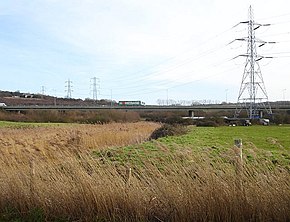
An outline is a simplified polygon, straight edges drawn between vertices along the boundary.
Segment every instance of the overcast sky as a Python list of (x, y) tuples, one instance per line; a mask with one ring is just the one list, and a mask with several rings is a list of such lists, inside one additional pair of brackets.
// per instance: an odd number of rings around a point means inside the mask
[(0, 0), (0, 90), (41, 93), (43, 85), (46, 94), (66, 97), (66, 81), (72, 81), (72, 98), (92, 98), (92, 77), (99, 78), (99, 89), (98, 98), (121, 100), (141, 100), (149, 104), (156, 104), (157, 99), (192, 100), (212, 100), (236, 102), (244, 68), (245, 58), (231, 59), (246, 52), (246, 42), (237, 41), (228, 45), (233, 39), (247, 37), (247, 25), (243, 24), (235, 26), (237, 23), (248, 20), (248, 8), (252, 5), (255, 21), (259, 23), (270, 23), (272, 26), (262, 27), (256, 30), (256, 37), (266, 41), (274, 41), (278, 43), (257, 48), (258, 54), (276, 57), (272, 59), (264, 59), (259, 62), (270, 101), (290, 99), (290, 0), (241, 0), (237, 1), (231, 0), (28, 0)]

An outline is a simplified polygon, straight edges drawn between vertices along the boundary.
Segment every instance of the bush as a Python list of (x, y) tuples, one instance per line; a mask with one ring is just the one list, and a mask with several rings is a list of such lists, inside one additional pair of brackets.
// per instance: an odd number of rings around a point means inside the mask
[(151, 116), (146, 118), (146, 121), (160, 122), (161, 123), (169, 124), (186, 125), (194, 125), (194, 120), (190, 119), (184, 119), (180, 116), (161, 116), (155, 115), (157, 116)]
[(277, 111), (273, 114), (273, 118), (271, 118), (271, 122), (272, 122), (276, 124), (290, 124), (290, 110), (286, 110), (288, 111)]
[(61, 112), (54, 110), (33, 110), (20, 113), (8, 112), (0, 110), (0, 120), (4, 121), (27, 122), (52, 122), (75, 123), (88, 123), (92, 124), (97, 123), (124, 122), (136, 122), (140, 120), (139, 114), (135, 112), (128, 112), (112, 110), (106, 111), (71, 111)]
[(204, 119), (206, 120), (201, 120), (197, 122), (196, 126), (199, 127), (217, 127), (218, 125), (215, 121), (211, 120), (208, 120)]
[(176, 136), (185, 134), (187, 131), (186, 127), (185, 127), (181, 125), (176, 125), (164, 124), (163, 126), (157, 129), (151, 134), (150, 139), (157, 139), (162, 137), (171, 136)]

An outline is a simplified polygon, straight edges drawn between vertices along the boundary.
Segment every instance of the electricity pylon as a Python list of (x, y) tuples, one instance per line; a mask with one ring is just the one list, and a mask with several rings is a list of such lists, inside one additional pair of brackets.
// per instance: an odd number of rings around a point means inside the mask
[(235, 117), (238, 117), (241, 111), (244, 109), (247, 111), (247, 115), (249, 119), (257, 119), (262, 118), (263, 111), (266, 111), (268, 115), (271, 115), (272, 113), (271, 107), (268, 100), (268, 96), (266, 90), (259, 63), (260, 60), (264, 58), (273, 58), (271, 57), (262, 56), (257, 54), (257, 47), (256, 43), (259, 43), (258, 47), (261, 47), (268, 43), (276, 43), (274, 42), (268, 42), (260, 40), (255, 37), (255, 31), (262, 26), (268, 26), (271, 24), (260, 24), (255, 22), (253, 18), (253, 13), (251, 5), (249, 8), (249, 21), (239, 22), (243, 24), (248, 24), (248, 37), (235, 40), (243, 41), (247, 41), (247, 53), (239, 56), (243, 56), (246, 57), (246, 61), (243, 75), (238, 97), (237, 105), (235, 113)]
[(68, 85), (64, 86), (68, 89), (64, 90), (68, 93), (67, 94), (66, 98), (71, 98), (71, 94), (73, 90), (72, 89), (72, 82), (69, 78), (68, 81), (64, 82)]
[(93, 93), (93, 100), (97, 101), (98, 88), (100, 87), (100, 82), (99, 78), (94, 77), (90, 79), (94, 82), (92, 82), (93, 90), (92, 89)]

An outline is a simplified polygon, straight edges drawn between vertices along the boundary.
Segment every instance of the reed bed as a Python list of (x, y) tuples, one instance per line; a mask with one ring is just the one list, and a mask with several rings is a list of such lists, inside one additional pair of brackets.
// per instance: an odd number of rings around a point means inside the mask
[[(183, 152), (177, 156), (173, 155), (164, 162), (158, 163), (148, 160), (144, 157), (143, 165), (138, 167), (128, 164), (120, 164), (92, 155), (91, 147), (102, 149), (111, 144), (97, 141), (86, 143), (83, 138), (91, 138), (94, 130), (82, 127), (73, 130), (60, 128), (52, 129), (22, 129), (25, 137), (11, 136), (10, 132), (15, 133), (14, 129), (9, 129), (1, 134), (0, 177), (0, 220), (5, 221), (139, 221), (289, 221), (290, 215), (289, 171), (285, 168), (281, 167), (270, 168), (262, 162), (245, 164), (239, 166), (219, 160), (214, 161), (205, 154)], [(138, 127), (144, 128), (143, 124), (123, 127), (132, 137), (132, 130), (140, 132)], [(53, 144), (49, 143), (50, 138), (56, 138)], [(112, 129), (117, 130), (120, 125), (114, 125)], [(137, 144), (141, 139), (132, 141)], [(132, 142), (129, 140), (120, 145)], [(158, 126), (153, 124), (153, 128)]]
[(100, 125), (77, 124), (43, 125), (45, 126), (36, 125), (26, 126), (18, 128), (14, 127), (8, 127), (0, 128), (0, 153), (1, 157), (18, 158), (21, 162), (36, 158), (52, 158), (58, 155), (63, 155), (63, 152), (68, 150), (73, 151), (83, 152), (94, 149), (95, 150), (101, 150), (113, 146), (117, 147), (136, 144), (146, 141), (154, 130), (161, 126), (160, 124), (147, 122), (139, 122), (135, 123), (115, 123)]

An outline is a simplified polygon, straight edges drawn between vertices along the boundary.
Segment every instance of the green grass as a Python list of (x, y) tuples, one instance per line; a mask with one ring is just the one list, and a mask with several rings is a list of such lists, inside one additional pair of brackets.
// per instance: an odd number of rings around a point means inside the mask
[(4, 121), (0, 121), (0, 128), (10, 127), (13, 128), (24, 128), (35, 127), (46, 126), (44, 127), (49, 126), (53, 126), (68, 125), (68, 123), (42, 123), (26, 122), (18, 122)]
[(191, 155), (206, 155), (213, 159), (220, 159), (225, 161), (229, 161), (228, 156), (233, 156), (230, 152), (232, 151), (235, 139), (242, 139), (243, 145), (243, 153), (245, 161), (252, 162), (267, 162), (270, 164), (286, 166), (286, 167), (290, 166), (290, 125), (287, 126), (261, 126), (239, 127), (230, 127), (226, 126), (220, 127), (191, 127), (188, 133), (182, 136), (173, 136), (160, 138), (155, 141), (150, 141), (139, 145), (123, 147), (113, 147), (106, 151), (96, 152), (96, 154), (117, 163), (135, 165), (133, 166), (140, 165), (147, 161), (161, 163), (173, 158), (182, 160), (187, 159)]
[(251, 144), (260, 149), (270, 150), (285, 149), (290, 150), (290, 126), (253, 126), (249, 127), (192, 127), (188, 134), (180, 137), (163, 138), (158, 141), (168, 144), (176, 143), (182, 145), (193, 145), (196, 147), (210, 147), (214, 146), (220, 148), (227, 148), (233, 145), (235, 139), (242, 139), (244, 146), (246, 147)]

